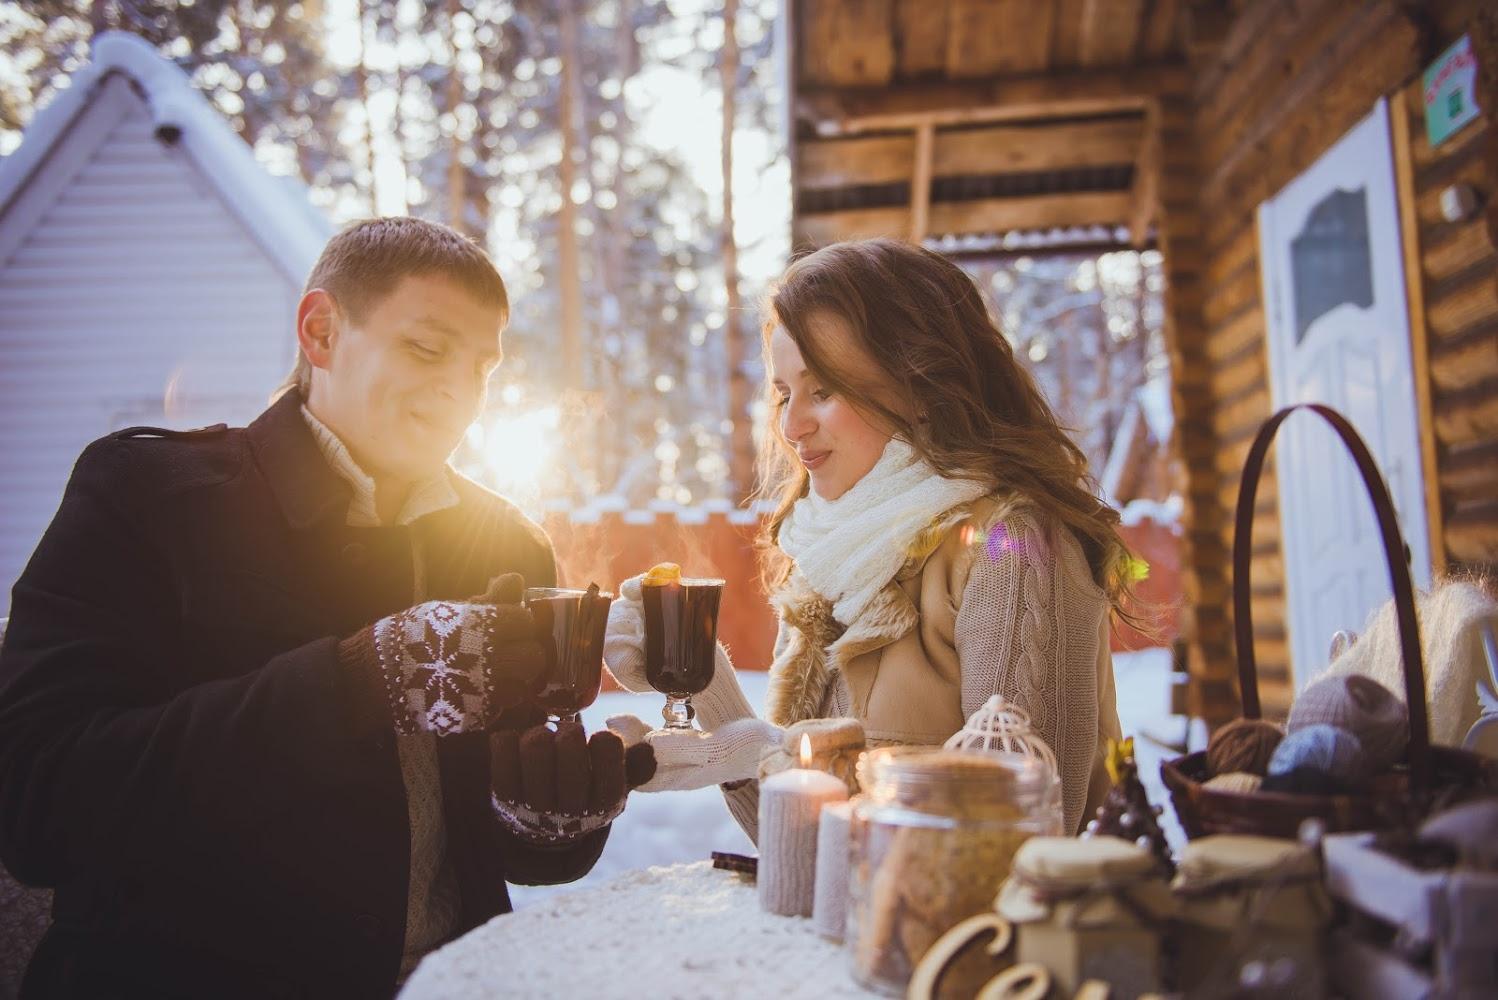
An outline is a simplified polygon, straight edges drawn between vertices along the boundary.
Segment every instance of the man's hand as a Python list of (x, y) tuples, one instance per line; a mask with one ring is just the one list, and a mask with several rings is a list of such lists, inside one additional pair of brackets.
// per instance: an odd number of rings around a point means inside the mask
[(526, 729), (502, 729), (490, 735), (492, 803), (498, 817), (512, 831), (532, 842), (551, 843), (593, 832), (612, 821), (622, 810), (629, 790), (650, 779), (656, 766), (649, 746), (628, 747), (618, 735), (605, 729), (588, 738), (580, 722), (561, 721), (554, 731), (542, 723)]
[(609, 718), (606, 725), (630, 748), (649, 747), (653, 752), (655, 766), (654, 777), (640, 785), (640, 791), (649, 792), (693, 789), (756, 777), (760, 759), (765, 750), (780, 744), (784, 730), (752, 716), (727, 723), (710, 732), (691, 730), (652, 730), (635, 716), (622, 715)]
[(525, 581), (517, 574), (506, 574), (493, 580), (485, 594), (463, 601), (428, 601), (378, 621), (340, 643), (340, 662), (386, 692), (396, 732), (405, 734), (429, 731), (441, 736), (481, 731), (490, 727), (505, 711), (523, 705), (538, 693), (546, 660), (529, 610), (521, 605)]

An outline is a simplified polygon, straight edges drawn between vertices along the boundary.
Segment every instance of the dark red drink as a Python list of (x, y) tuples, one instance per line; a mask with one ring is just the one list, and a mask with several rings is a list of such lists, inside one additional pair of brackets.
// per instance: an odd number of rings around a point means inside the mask
[(647, 679), (653, 688), (672, 697), (685, 698), (705, 689), (713, 678), (717, 624), (724, 581), (684, 579), (660, 584), (645, 584), (641, 587), (645, 619), (645, 666)]
[(545, 651), (546, 663), (543, 687), (536, 702), (546, 713), (560, 717), (574, 715), (594, 702), (600, 692), (603, 644), (612, 595), (597, 592), (596, 587), (586, 591), (542, 588), (533, 588), (526, 591), (525, 602), (535, 620), (537, 635)]

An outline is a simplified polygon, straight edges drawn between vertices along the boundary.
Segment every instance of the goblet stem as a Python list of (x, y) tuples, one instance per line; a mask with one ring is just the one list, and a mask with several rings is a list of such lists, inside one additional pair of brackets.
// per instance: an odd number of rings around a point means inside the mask
[(668, 694), (666, 704), (661, 712), (665, 723), (664, 729), (669, 730), (693, 729), (692, 724), (696, 714), (695, 710), (690, 703), (690, 696), (676, 696)]

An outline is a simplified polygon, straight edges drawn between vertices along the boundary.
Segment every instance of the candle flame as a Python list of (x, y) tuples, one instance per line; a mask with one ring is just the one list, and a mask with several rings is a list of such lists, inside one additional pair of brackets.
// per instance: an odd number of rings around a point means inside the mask
[(812, 745), (808, 734), (803, 733), (800, 743), (800, 763), (802, 767), (809, 767), (812, 762)]

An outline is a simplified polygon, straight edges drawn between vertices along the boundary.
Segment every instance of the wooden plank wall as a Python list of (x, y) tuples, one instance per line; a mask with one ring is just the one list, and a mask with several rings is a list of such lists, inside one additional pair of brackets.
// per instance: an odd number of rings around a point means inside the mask
[(1444, 554), (1448, 571), (1491, 570), (1498, 564), (1498, 276), (1498, 259), (1488, 221), (1480, 210), (1464, 221), (1447, 222), (1440, 211), (1440, 193), (1450, 185), (1470, 184), (1485, 203), (1498, 194), (1482, 152), (1492, 136), (1482, 117), (1433, 151), (1428, 144), (1421, 105), (1420, 80), (1408, 85), (1401, 107), (1408, 116), (1416, 227), (1429, 361), (1429, 380)]
[[(1186, 583), (1197, 617), (1189, 661), (1194, 679), (1191, 710), (1215, 723), (1237, 714), (1230, 604), (1232, 524), (1239, 477), (1254, 431), (1270, 410), (1255, 208), (1314, 162), (1333, 142), (1370, 111), (1377, 99), (1411, 86), (1418, 109), (1418, 76), (1428, 60), (1467, 29), (1478, 0), (1423, 4), (1386, 0), (1263, 0), (1244, 7), (1207, 64), (1197, 68), (1193, 128), (1200, 237), (1200, 327), (1193, 332), (1190, 314), (1180, 326), (1177, 377), (1189, 397), (1176, 400), (1186, 418), (1200, 411), (1206, 431), (1183, 452), (1189, 475), (1191, 564)], [(1498, 298), (1493, 279), (1494, 246), (1481, 219), (1454, 226), (1439, 218), (1439, 191), (1454, 180), (1467, 180), (1492, 197), (1491, 170), (1475, 151), (1483, 144), (1479, 125), (1434, 153), (1425, 144), (1423, 122), (1410, 122), (1433, 399), (1445, 527), (1442, 547), (1456, 565), (1491, 565), (1498, 556), (1498, 519), (1492, 500), (1498, 480)], [(1271, 472), (1261, 483), (1255, 519), (1252, 582), (1257, 660), (1266, 715), (1283, 715), (1291, 698), (1275, 480)], [(1168, 210), (1174, 184), (1167, 170), (1162, 201)]]

